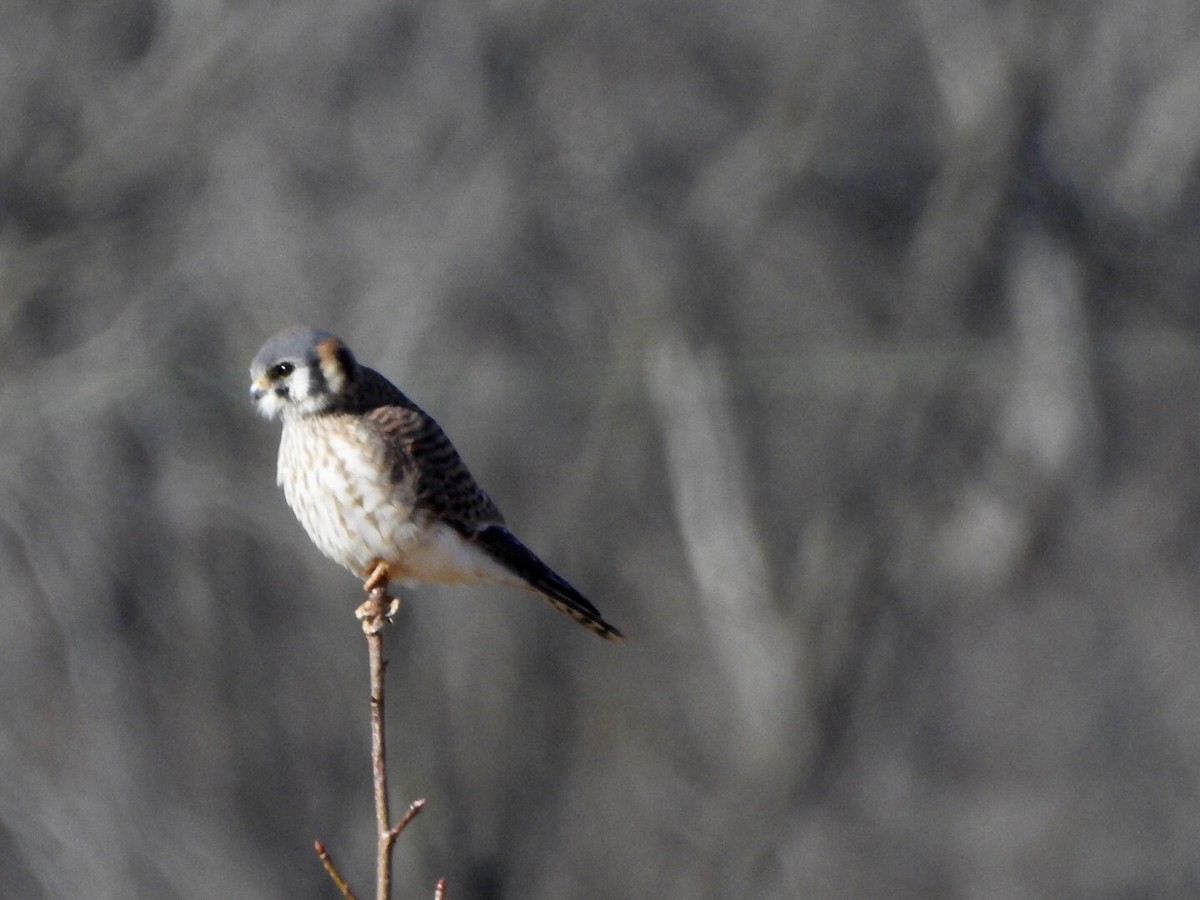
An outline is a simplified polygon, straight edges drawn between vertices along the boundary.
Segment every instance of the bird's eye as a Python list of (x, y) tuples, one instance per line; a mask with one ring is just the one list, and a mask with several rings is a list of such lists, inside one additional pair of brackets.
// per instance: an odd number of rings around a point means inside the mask
[(285, 362), (278, 363), (270, 368), (268, 372), (269, 377), (273, 380), (285, 378), (294, 371), (294, 365), (290, 362)]

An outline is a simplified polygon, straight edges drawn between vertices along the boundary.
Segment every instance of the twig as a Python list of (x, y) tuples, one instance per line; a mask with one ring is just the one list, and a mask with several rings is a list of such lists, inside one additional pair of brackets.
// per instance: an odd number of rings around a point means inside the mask
[(388, 832), (389, 837), (394, 841), (399, 835), (423, 808), (426, 802), (423, 797), (412, 802), (405, 814)]
[(327, 872), (346, 900), (356, 900), (355, 896), (336, 868), (329, 853), (322, 842), (318, 840), (314, 842), (314, 849)]
[(381, 630), (386, 621), (387, 598), (385, 588), (377, 587), (370, 592), (362, 622), (363, 629), (367, 639), (370, 671), (370, 695), (373, 773), (377, 834), (376, 877), (376, 900), (391, 900), (391, 852), (395, 839), (391, 832), (387, 778), (384, 708), (384, 674), (387, 662), (383, 659)]
[[(356, 612), (367, 640), (370, 675), (370, 694), (373, 773), (377, 836), (376, 875), (376, 900), (391, 900), (392, 851), (399, 835), (423, 808), (426, 802), (423, 798), (413, 801), (402, 818), (392, 826), (390, 817), (386, 765), (386, 752), (384, 706), (384, 675), (387, 661), (383, 658), (381, 631), (398, 610), (400, 601), (387, 595), (385, 586), (370, 587), (367, 599)], [(323, 844), (317, 840), (315, 847), (317, 855), (345, 899), (356, 900), (355, 896), (337, 870)], [(444, 897), (444, 878), (438, 885), (438, 898)], [(374, 580), (374, 576), (368, 582), (369, 588)]]
[(371, 676), (371, 717), (373, 773), (376, 819), (378, 840), (376, 863), (376, 890), (378, 900), (390, 900), (391, 842), (388, 837), (390, 815), (386, 769), (386, 743), (384, 739), (384, 672), (386, 664), (382, 657), (382, 640), (379, 632), (367, 633)]
[(367, 638), (370, 673), (370, 689), (373, 773), (377, 830), (376, 887), (377, 900), (391, 900), (391, 884), (392, 851), (399, 835), (425, 805), (425, 799), (419, 799), (412, 802), (405, 814), (395, 825), (391, 824), (386, 768), (386, 752), (384, 706), (384, 674), (387, 665), (382, 654), (382, 627), (397, 611), (399, 602), (387, 595), (385, 587), (375, 587), (370, 591), (368, 600), (360, 609), (363, 630)]

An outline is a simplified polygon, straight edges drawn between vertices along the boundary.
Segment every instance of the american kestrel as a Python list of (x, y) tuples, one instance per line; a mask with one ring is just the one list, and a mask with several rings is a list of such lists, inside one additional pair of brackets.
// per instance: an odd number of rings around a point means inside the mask
[(319, 330), (293, 326), (268, 340), (250, 365), (252, 399), (262, 416), (283, 422), (276, 477), (293, 512), (322, 553), (363, 579), (368, 590), (394, 581), (460, 584), (505, 583), (535, 592), (559, 610), (607, 640), (622, 636), (583, 595), (543, 562), (509, 531), (499, 510), (474, 479), (438, 423), (379, 373), (358, 363), (339, 338)]

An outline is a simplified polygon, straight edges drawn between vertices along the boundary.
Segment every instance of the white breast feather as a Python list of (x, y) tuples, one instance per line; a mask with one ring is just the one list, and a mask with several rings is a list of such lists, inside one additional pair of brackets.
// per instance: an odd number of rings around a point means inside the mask
[(331, 417), (285, 421), (281, 440), (277, 477), (296, 516), (320, 552), (361, 577), (381, 558), (392, 566), (395, 581), (463, 584), (503, 582), (521, 585), (523, 581), (444, 522), (414, 519), (413, 507), (402, 486), (393, 484), (377, 449), (366, 436), (348, 427), (345, 419)]
[(331, 417), (284, 422), (278, 466), (278, 483), (283, 487), (287, 501), (314, 543), (327, 556), (361, 577), (374, 561), (402, 555), (419, 539), (419, 528), (412, 518), (412, 510), (375, 457), (374, 448), (341, 419)]

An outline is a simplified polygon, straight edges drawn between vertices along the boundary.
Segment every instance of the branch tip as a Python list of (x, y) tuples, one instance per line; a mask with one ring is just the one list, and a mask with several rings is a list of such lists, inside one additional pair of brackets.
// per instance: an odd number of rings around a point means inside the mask
[(395, 840), (399, 835), (424, 807), (426, 802), (425, 798), (420, 798), (413, 801), (404, 815), (400, 820), (387, 831), (387, 837), (391, 840)]
[(315, 840), (314, 849), (319, 859), (332, 880), (343, 896), (344, 900), (356, 900), (355, 896), (336, 868), (330, 855), (321, 840)]

